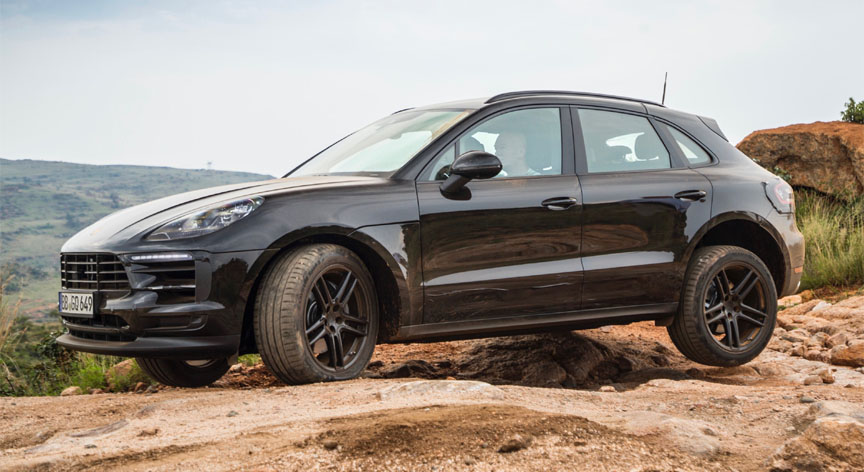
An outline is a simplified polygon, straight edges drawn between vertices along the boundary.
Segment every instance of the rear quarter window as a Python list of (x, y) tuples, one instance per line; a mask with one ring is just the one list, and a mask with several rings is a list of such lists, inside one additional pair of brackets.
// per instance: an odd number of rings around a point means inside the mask
[(694, 141), (673, 127), (667, 126), (667, 128), (681, 150), (687, 161), (690, 166), (706, 164), (711, 163), (711, 157), (703, 148)]

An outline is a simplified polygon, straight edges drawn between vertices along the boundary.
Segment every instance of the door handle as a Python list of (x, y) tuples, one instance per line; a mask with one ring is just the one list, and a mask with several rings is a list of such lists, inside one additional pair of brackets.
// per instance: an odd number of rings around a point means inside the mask
[(698, 201), (704, 201), (704, 199), (707, 195), (707, 192), (702, 190), (688, 190), (679, 192), (674, 195), (675, 198), (683, 200)]
[(555, 197), (544, 200), (541, 205), (547, 209), (554, 210), (565, 210), (577, 204), (578, 200), (573, 197)]

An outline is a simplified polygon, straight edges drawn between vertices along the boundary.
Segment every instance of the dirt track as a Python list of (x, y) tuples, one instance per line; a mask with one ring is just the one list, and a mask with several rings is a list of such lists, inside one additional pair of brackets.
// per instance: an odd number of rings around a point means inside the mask
[[(864, 463), (864, 373), (848, 367), (833, 367), (834, 384), (803, 385), (802, 380), (827, 365), (769, 349), (749, 366), (733, 369), (706, 368), (689, 362), (673, 351), (664, 329), (642, 324), (586, 331), (574, 341), (599, 346), (608, 360), (625, 353), (630, 371), (610, 370), (602, 359), (582, 378), (569, 367), (565, 375), (554, 377), (577, 388), (540, 388), (501, 378), (496, 371), (485, 369), (462, 375), (461, 363), (479, 349), (469, 341), (426, 345), (380, 346), (369, 377), (408, 375), (434, 378), (365, 378), (347, 382), (290, 387), (277, 385), (259, 368), (236, 369), (216, 388), (192, 390), (165, 389), (153, 394), (111, 394), (65, 397), (0, 399), (0, 469), (248, 470), (690, 470), (855, 470)], [(516, 356), (530, 359), (548, 345), (563, 342), (546, 336), (482, 342), (483, 351), (529, 345), (529, 351), (516, 351)], [(403, 367), (409, 359), (429, 362), (421, 369)], [(516, 451), (499, 451), (507, 443)]]

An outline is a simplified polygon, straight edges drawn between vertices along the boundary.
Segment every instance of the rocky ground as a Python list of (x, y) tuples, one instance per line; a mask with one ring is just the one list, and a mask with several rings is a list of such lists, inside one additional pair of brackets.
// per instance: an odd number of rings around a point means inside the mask
[(280, 384), (261, 366), (236, 366), (213, 388), (190, 390), (164, 388), (143, 393), (0, 399), (0, 469), (18, 470), (121, 469), (128, 470), (546, 470), (577, 469), (616, 470), (864, 470), (864, 295), (838, 301), (786, 298), (770, 348), (750, 364), (733, 369), (710, 368), (689, 362), (676, 352), (663, 329), (644, 323), (553, 335), (538, 335), (443, 343), (379, 346), (365, 377), (354, 381), (291, 387)]

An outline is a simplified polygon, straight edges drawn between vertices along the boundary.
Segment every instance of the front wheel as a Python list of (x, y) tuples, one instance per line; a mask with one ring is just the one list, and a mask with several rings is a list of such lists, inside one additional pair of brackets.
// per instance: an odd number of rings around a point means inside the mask
[(263, 361), (270, 371), (283, 382), (294, 384), (351, 379), (361, 374), (373, 354), (378, 330), (378, 302), (372, 277), (360, 258), (347, 248), (332, 244), (316, 244), (299, 247), (284, 254), (267, 270), (258, 291), (255, 310), (254, 325), (257, 346)]
[(775, 325), (777, 313), (777, 293), (772, 277), (763, 261), (750, 251), (736, 246), (708, 246), (696, 251), (686, 272), (679, 311), (671, 325), (667, 329), (671, 339), (682, 354), (698, 363), (716, 366), (737, 366), (748, 362), (760, 354), (769, 342)]
[(137, 364), (147, 375), (161, 384), (168, 386), (191, 388), (203, 387), (211, 384), (223, 376), (230, 367), (227, 358), (198, 360), (182, 360), (164, 359), (136, 358)]

